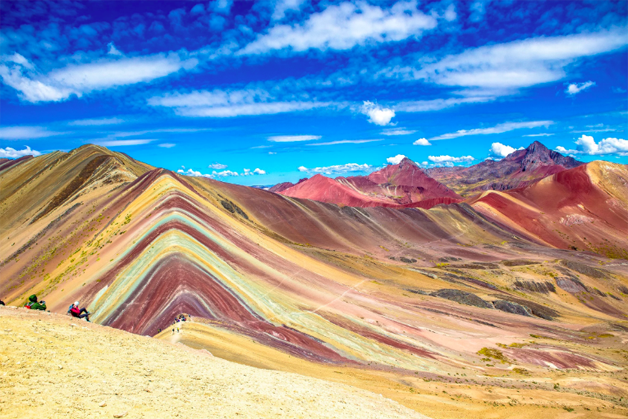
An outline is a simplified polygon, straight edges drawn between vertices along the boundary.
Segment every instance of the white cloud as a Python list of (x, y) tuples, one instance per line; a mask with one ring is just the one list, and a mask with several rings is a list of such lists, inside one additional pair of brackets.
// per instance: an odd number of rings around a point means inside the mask
[(118, 146), (127, 146), (140, 145), (147, 144), (153, 141), (157, 141), (154, 139), (134, 139), (132, 140), (111, 140), (99, 141), (95, 142), (95, 144), (107, 147)]
[(428, 156), (429, 160), (435, 163), (465, 163), (474, 161), (475, 159), (471, 156), (454, 157), (446, 155), (443, 155), (439, 156)]
[(590, 81), (586, 81), (588, 82), (580, 83), (581, 84), (575, 83), (569, 84), (565, 92), (566, 93), (571, 96), (573, 96), (593, 86), (597, 83)]
[(202, 174), (201, 172), (192, 170), (193, 169), (189, 169), (186, 171), (182, 169), (178, 169), (177, 172), (188, 176), (200, 177), (213, 178), (214, 176), (210, 174)]
[(493, 142), (489, 151), (490, 155), (497, 158), (503, 158), (517, 150), (524, 149), (521, 147), (517, 149), (510, 146), (497, 142), (494, 143)]
[(268, 141), (275, 142), (295, 142), (308, 141), (317, 140), (323, 137), (322, 136), (312, 135), (294, 135), (292, 136), (272, 136), (268, 138)]
[(212, 174), (214, 176), (224, 177), (231, 176), (238, 176), (240, 175), (236, 172), (229, 170), (222, 170), (224, 171), (216, 172), (218, 171), (213, 171)]
[(506, 122), (492, 127), (467, 130), (459, 130), (454, 133), (450, 133), (431, 138), (431, 140), (443, 140), (472, 135), (482, 135), (497, 134), (524, 128), (533, 128), (543, 126), (547, 126), (553, 123), (552, 121), (531, 121), (529, 122)]
[(427, 146), (431, 146), (432, 145), (426, 138), (422, 138), (420, 139), (419, 139), (414, 142), (413, 141), (413, 145)]
[(340, 175), (353, 172), (364, 172), (373, 170), (375, 168), (373, 166), (366, 164), (347, 163), (349, 164), (328, 166), (326, 167), (318, 167), (310, 169), (303, 166), (299, 166), (298, 170), (302, 172), (306, 172), (311, 174), (316, 173), (324, 174), (329, 176), (334, 175)]
[(189, 93), (175, 93), (152, 97), (148, 99), (148, 105), (173, 108), (176, 114), (183, 116), (198, 117), (231, 117), (274, 114), (309, 110), (317, 108), (335, 106), (335, 103), (306, 101), (277, 101), (268, 91), (257, 89), (245, 89), (241, 90), (229, 90), (197, 91)]
[(17, 158), (29, 155), (38, 156), (42, 154), (39, 151), (33, 150), (28, 146), (24, 146), (26, 147), (22, 150), (16, 150), (10, 147), (0, 148), (0, 158)]
[(450, 55), (421, 68), (406, 67), (389, 69), (387, 73), (400, 75), (404, 77), (429, 81), (440, 85), (470, 88), (490, 89), (501, 95), (515, 93), (517, 89), (560, 80), (566, 76), (566, 68), (575, 61), (582, 58), (610, 52), (625, 47), (628, 41), (623, 29), (554, 37), (538, 37), (469, 49), (458, 54)]
[(176, 144), (172, 143), (161, 143), (163, 144), (158, 144), (158, 147), (165, 148), (171, 148), (176, 146)]
[[(211, 174), (204, 174), (198, 171), (191, 169), (184, 170), (186, 167), (182, 166), (183, 169), (180, 169), (176, 172), (186, 175), (190, 176), (211, 178), (222, 177), (232, 177), (247, 176), (262, 175), (266, 174), (266, 171), (261, 169), (257, 168), (253, 170), (246, 168), (243, 169), (242, 173), (234, 172), (236, 171), (226, 170), (218, 171), (214, 170)], [(214, 165), (210, 165), (210, 169), (213, 166), (224, 168), (228, 166), (224, 165), (216, 164)]]
[(275, 155), (278, 153), (270, 151), (267, 153), (270, 155)]
[(523, 137), (546, 137), (556, 135), (552, 133), (539, 133), (537, 134), (531, 134), (523, 135)]
[(213, 169), (219, 170), (226, 169), (228, 166), (224, 164), (221, 164), (216, 162), (209, 165), (208, 168)]
[(369, 101), (364, 101), (364, 102), (361, 108), (361, 112), (369, 117), (369, 122), (382, 126), (389, 125), (391, 120), (395, 115), (394, 110), (387, 108), (381, 106)]
[(126, 122), (125, 120), (117, 117), (110, 118), (85, 119), (72, 121), (68, 122), (68, 125), (75, 126), (90, 126), (111, 125), (120, 124)]
[(328, 145), (349, 144), (360, 144), (364, 143), (377, 142), (382, 140), (380, 139), (366, 139), (364, 140), (342, 140), (329, 142), (319, 143), (311, 143), (306, 145), (311, 146), (324, 146)]
[(413, 130), (407, 130), (403, 129), (399, 128), (401, 129), (390, 129), (382, 131), (381, 135), (392, 136), (409, 135), (414, 133), (417, 131)]
[(388, 163), (395, 165), (400, 163), (406, 156), (404, 155), (400, 155), (400, 154), (393, 157), (390, 157), (386, 159)]
[(323, 50), (329, 49), (346, 50), (365, 43), (380, 43), (398, 41), (413, 37), (419, 37), (423, 31), (435, 28), (437, 24), (436, 18), (424, 14), (416, 9), (416, 1), (400, 1), (389, 9), (385, 9), (362, 2), (356, 4), (348, 3), (330, 6), (321, 12), (310, 15), (307, 21), (300, 25), (275, 25), (265, 34), (261, 35), (254, 41), (241, 50), (238, 54), (257, 54), (288, 48), (294, 51), (305, 51), (312, 48)]
[(562, 153), (568, 154), (599, 155), (616, 154), (620, 156), (628, 156), (628, 140), (613, 138), (607, 138), (602, 140), (597, 144), (592, 136), (582, 135), (575, 143), (578, 147), (574, 150), (569, 150), (561, 146), (557, 146), (556, 150)]
[(65, 134), (61, 132), (55, 132), (49, 131), (44, 128), (35, 126), (10, 126), (8, 127), (0, 127), (0, 139), (5, 140), (18, 140), (29, 139), (44, 138), (52, 136)]
[(272, 20), (279, 20), (283, 19), (287, 11), (291, 10), (298, 11), (306, 0), (278, 0), (275, 5), (275, 7), (272, 16)]
[(34, 67), (27, 61), (28, 65), (5, 60), (0, 66), (0, 76), (5, 84), (19, 91), (21, 99), (33, 103), (65, 100), (74, 95), (79, 97), (90, 92), (150, 81), (169, 75), (184, 69), (191, 69), (197, 65), (198, 60), (194, 58), (184, 59), (175, 53), (163, 54), (165, 53), (136, 57), (108, 58), (84, 64), (74, 64), (42, 74), (30, 69)]

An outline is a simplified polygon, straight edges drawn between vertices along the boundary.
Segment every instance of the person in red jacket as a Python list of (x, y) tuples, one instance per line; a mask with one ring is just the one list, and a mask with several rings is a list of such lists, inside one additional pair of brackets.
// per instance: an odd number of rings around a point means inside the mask
[(79, 301), (77, 301), (70, 307), (69, 312), (73, 317), (80, 318), (85, 318), (89, 323), (89, 315), (90, 313), (84, 307), (80, 309), (79, 308)]

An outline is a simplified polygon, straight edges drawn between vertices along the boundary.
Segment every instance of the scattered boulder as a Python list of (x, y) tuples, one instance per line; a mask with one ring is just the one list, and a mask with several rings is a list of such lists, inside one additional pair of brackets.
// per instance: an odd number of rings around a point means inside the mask
[(586, 275), (593, 278), (601, 279), (605, 279), (609, 277), (608, 273), (606, 271), (588, 266), (584, 264), (577, 262), (565, 260), (561, 260), (561, 264), (566, 267), (581, 274)]
[(461, 304), (483, 308), (493, 308), (490, 302), (484, 300), (474, 294), (467, 292), (459, 290), (453, 289), (442, 289), (429, 294), (436, 297), (447, 299)]
[(462, 259), (461, 258), (453, 257), (442, 257), (437, 260), (440, 262), (447, 262), (458, 261), (462, 261)]
[(532, 317), (532, 314), (529, 308), (523, 305), (516, 303), (508, 301), (502, 300), (497, 300), (493, 302), (493, 306), (497, 309), (509, 313), (516, 314), (524, 316)]
[(549, 282), (540, 282), (528, 281), (516, 280), (514, 286), (518, 289), (523, 290), (527, 290), (533, 292), (547, 294), (550, 292), (556, 292), (556, 289), (553, 283)]
[(416, 263), (417, 261), (417, 259), (411, 258), (407, 258), (403, 256), (402, 256), (398, 259), (402, 262), (407, 263)]
[(499, 269), (498, 265), (494, 263), (470, 263), (472, 264), (468, 264), (454, 265), (454, 267), (462, 269)]
[(225, 209), (230, 212), (235, 214), (236, 213), (240, 215), (244, 218), (248, 220), (249, 218), (247, 214), (239, 207), (234, 203), (228, 200), (221, 200), (220, 202), (224, 209)]
[(503, 299), (507, 301), (512, 303), (516, 303), (526, 308), (530, 311), (532, 315), (547, 320), (554, 320), (554, 318), (559, 317), (559, 313), (551, 308), (545, 306), (531, 301), (520, 299), (514, 297), (503, 295), (493, 295), (497, 298)]
[(419, 289), (404, 289), (407, 291), (415, 294), (424, 295), (431, 295), (427, 292)]
[(530, 265), (535, 265), (540, 263), (538, 262), (526, 260), (516, 259), (514, 260), (506, 260), (502, 261), (502, 264), (509, 267), (523, 266)]
[(577, 279), (573, 278), (560, 277), (556, 279), (557, 286), (567, 292), (575, 294), (581, 292), (586, 292), (588, 288)]

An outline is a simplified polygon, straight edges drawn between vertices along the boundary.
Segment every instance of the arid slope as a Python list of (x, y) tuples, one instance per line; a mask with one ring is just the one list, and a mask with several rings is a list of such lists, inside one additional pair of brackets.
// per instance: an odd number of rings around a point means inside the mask
[(36, 417), (41, 418), (83, 417), (98, 418), (124, 417), (129, 418), (149, 417), (154, 418), (192, 417), (205, 418), (274, 418), (279, 416), (289, 418), (427, 418), (380, 395), (344, 385), (288, 373), (259, 369), (236, 364), (214, 357), (208, 351), (198, 350), (71, 319), (69, 316), (0, 307), (0, 395), (0, 416), (4, 418)]

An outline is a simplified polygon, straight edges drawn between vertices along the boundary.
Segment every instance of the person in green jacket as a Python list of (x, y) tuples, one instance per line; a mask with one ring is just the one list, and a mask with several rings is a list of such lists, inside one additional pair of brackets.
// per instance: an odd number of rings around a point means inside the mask
[(38, 310), (45, 311), (47, 308), (45, 302), (46, 301), (42, 301), (38, 302), (36, 295), (32, 294), (29, 298), (29, 302), (26, 303), (25, 307), (34, 310)]

